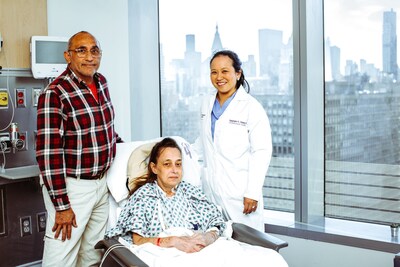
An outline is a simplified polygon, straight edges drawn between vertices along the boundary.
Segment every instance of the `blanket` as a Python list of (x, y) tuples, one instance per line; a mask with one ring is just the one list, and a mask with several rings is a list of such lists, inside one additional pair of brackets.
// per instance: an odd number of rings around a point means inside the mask
[[(120, 237), (119, 242), (123, 244), (127, 247), (144, 262), (151, 267), (185, 267), (189, 266), (194, 267), (214, 266), (223, 267), (236, 267), (250, 266), (255, 267), (259, 266), (278, 267), (288, 267), (287, 263), (279, 253), (271, 249), (255, 246), (240, 242), (228, 237), (220, 237), (217, 241), (196, 253), (186, 253), (174, 248), (167, 248), (159, 247), (151, 243), (147, 243), (140, 245), (129, 244)], [(164, 233), (159, 236), (166, 236)], [(191, 234), (187, 232), (185, 234)]]

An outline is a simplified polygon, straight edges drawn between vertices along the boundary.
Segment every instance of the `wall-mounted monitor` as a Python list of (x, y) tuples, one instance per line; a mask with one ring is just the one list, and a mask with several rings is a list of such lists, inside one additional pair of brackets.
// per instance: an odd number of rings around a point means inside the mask
[(66, 68), (67, 64), (64, 57), (64, 53), (67, 49), (68, 43), (68, 37), (38, 36), (32, 36), (30, 45), (31, 59), (31, 67), (32, 73), (34, 78), (38, 79), (49, 78), (54, 78), (60, 75)]

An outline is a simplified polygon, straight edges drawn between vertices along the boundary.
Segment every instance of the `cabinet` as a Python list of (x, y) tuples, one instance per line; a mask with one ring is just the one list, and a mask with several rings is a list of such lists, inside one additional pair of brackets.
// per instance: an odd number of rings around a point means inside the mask
[[(42, 223), (41, 218), (45, 218), (46, 214), (40, 185), (39, 184), (39, 177), (32, 177), (34, 174), (24, 175), (28, 177), (17, 179), (6, 179), (1, 176), (4, 175), (0, 173), (0, 205), (1, 225), (0, 240), (0, 267), (16, 266), (41, 261), (43, 253), (44, 243), (43, 239), (45, 234)], [(29, 219), (29, 233), (25, 235), (24, 231), (26, 226), (22, 220)]]
[(30, 37), (34, 35), (47, 35), (47, 0), (1, 0), (0, 7), (0, 31), (3, 41), (3, 46), (0, 53), (0, 65), (3, 68), (30, 68)]

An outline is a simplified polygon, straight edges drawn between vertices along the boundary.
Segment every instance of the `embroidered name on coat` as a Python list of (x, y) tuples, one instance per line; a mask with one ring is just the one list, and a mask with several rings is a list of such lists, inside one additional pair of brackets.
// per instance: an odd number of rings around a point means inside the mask
[(243, 126), (246, 126), (247, 124), (247, 122), (236, 120), (231, 119), (230, 118), (229, 123), (232, 124)]

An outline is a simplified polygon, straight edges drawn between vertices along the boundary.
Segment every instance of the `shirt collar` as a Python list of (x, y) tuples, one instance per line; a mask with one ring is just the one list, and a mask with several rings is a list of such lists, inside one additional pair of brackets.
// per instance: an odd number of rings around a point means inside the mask
[(222, 106), (220, 104), (216, 96), (213, 107), (212, 112), (216, 119), (220, 119), (219, 118), (223, 113), (226, 109), (230, 103), (234, 98), (238, 91), (237, 89), (224, 103)]
[[(76, 79), (80, 85), (81, 84), (88, 86), (85, 82), (76, 75), (73, 70), (68, 67), (69, 74), (74, 78), (72, 79)], [(97, 83), (98, 77), (99, 76), (97, 72), (96, 72), (93, 77), (94, 78), (94, 82)]]

